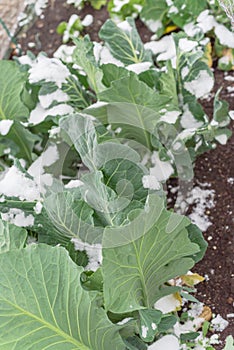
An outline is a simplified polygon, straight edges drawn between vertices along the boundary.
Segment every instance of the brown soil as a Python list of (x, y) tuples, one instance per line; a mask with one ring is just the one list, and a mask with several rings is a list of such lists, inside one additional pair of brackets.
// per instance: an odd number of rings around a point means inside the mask
[[(219, 313), (226, 319), (228, 314), (234, 312), (234, 273), (233, 266), (234, 250), (233, 239), (234, 227), (233, 223), (234, 199), (233, 186), (226, 180), (234, 176), (234, 163), (233, 159), (234, 149), (234, 134), (226, 146), (218, 145), (215, 150), (204, 154), (197, 160), (195, 168), (195, 182), (207, 183), (211, 184), (211, 189), (215, 189), (215, 207), (208, 212), (212, 224), (204, 235), (207, 238), (211, 236), (213, 238), (209, 242), (209, 247), (204, 259), (195, 267), (195, 271), (203, 275), (208, 274), (209, 280), (200, 284), (198, 288), (197, 296), (199, 300), (211, 307), (214, 313)], [(61, 44), (61, 38), (56, 32), (57, 25), (63, 20), (67, 21), (72, 13), (79, 13), (82, 19), (89, 13), (93, 14), (94, 18), (94, 23), (88, 28), (88, 32), (92, 40), (98, 41), (98, 32), (102, 24), (108, 18), (108, 14), (105, 8), (100, 11), (95, 11), (92, 7), (88, 5), (82, 10), (78, 11), (70, 5), (66, 5), (64, 0), (50, 1), (50, 4), (46, 10), (44, 19), (38, 19), (25, 35), (20, 39), (20, 43), (24, 52), (28, 50), (28, 43), (32, 42), (36, 43), (36, 47), (30, 50), (36, 54), (41, 51), (45, 51), (50, 57)], [(222, 86), (221, 97), (230, 103), (230, 109), (234, 111), (234, 100), (227, 90), (227, 87), (234, 83), (224, 80), (224, 73), (215, 69), (215, 73), (216, 82), (214, 90), (215, 91)], [(150, 33), (140, 21), (137, 21), (137, 26), (143, 41), (148, 41), (152, 33)], [(221, 339), (225, 339), (228, 334), (234, 335), (234, 318), (229, 318), (229, 325), (221, 335)], [(211, 116), (213, 108), (212, 101), (203, 101), (203, 105), (207, 113)], [(218, 345), (217, 350), (222, 349), (224, 345)], [(232, 123), (232, 129), (234, 129), (234, 123)], [(228, 74), (234, 76), (233, 72)]]

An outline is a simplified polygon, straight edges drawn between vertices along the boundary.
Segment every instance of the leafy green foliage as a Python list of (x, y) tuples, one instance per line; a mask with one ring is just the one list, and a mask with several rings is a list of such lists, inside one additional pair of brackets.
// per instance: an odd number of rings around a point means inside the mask
[(194, 262), (189, 256), (199, 251), (199, 246), (191, 242), (188, 237), (188, 233), (186, 227), (188, 223), (187, 219), (166, 211), (163, 207), (163, 200), (154, 196), (149, 198), (149, 202), (145, 211), (127, 226), (122, 228), (110, 228), (105, 230), (104, 240), (103, 259), (104, 292), (107, 309), (117, 313), (121, 313), (127, 311), (139, 310), (143, 308), (151, 308), (156, 301), (165, 294), (171, 294), (170, 288), (163, 289), (163, 284), (170, 279), (178, 275), (182, 274), (193, 266)]
[(140, 14), (141, 20), (153, 30), (151, 31), (157, 32), (155, 33), (159, 36), (163, 35), (164, 27), (163, 23), (166, 21), (164, 19), (166, 14), (168, 10), (168, 6), (166, 1), (165, 0), (161, 0), (156, 2), (153, 0), (146, 0), (142, 10)]
[(117, 59), (126, 64), (130, 64), (148, 61), (151, 62), (152, 58), (150, 52), (146, 51), (138, 33), (133, 18), (127, 18), (122, 27), (117, 25), (111, 20), (107, 20), (101, 29), (99, 33), (100, 38), (105, 41), (107, 46), (110, 50), (111, 54)]
[[(45, 245), (34, 245), (23, 249), (9, 252), (0, 255), (1, 270), (0, 285), (1, 332), (0, 339), (0, 348), (9, 349), (16, 346), (20, 348), (28, 349), (33, 345), (38, 350), (46, 346), (56, 349), (80, 349), (84, 350), (93, 349), (109, 349), (110, 342), (113, 349), (124, 350), (125, 346), (118, 332), (118, 327), (113, 325), (108, 319), (104, 311), (100, 306), (97, 293), (84, 291), (79, 281), (82, 270), (69, 259), (65, 249), (57, 247), (53, 248)], [(17, 289), (15, 284), (17, 280)]]
[(0, 220), (0, 253), (5, 253), (5, 252), (17, 249), (23, 248), (25, 244), (27, 237), (27, 231), (24, 229), (20, 227), (10, 224), (7, 222)]
[[(19, 195), (0, 197), (0, 211), (13, 222), (15, 209), (34, 221), (22, 228), (0, 220), (0, 262), (2, 270), (0, 278), (0, 349), (24, 348), (83, 349), (117, 349), (146, 350), (149, 344), (170, 333), (179, 317), (174, 312), (165, 314), (155, 308), (154, 303), (163, 297), (177, 292), (191, 302), (198, 302), (192, 294), (193, 289), (169, 284), (169, 280), (187, 273), (204, 255), (207, 245), (199, 229), (187, 218), (166, 209), (166, 196), (161, 185), (168, 177), (158, 179), (158, 174), (164, 174), (166, 165), (170, 167), (170, 173), (185, 179), (192, 179), (194, 158), (218, 142), (224, 144), (230, 136), (228, 103), (219, 99), (219, 92), (215, 95), (213, 118), (210, 122), (198, 99), (211, 91), (214, 82), (212, 72), (208, 66), (203, 41), (205, 33), (198, 33), (196, 38), (181, 32), (172, 36), (164, 36), (162, 41), (143, 45), (133, 19), (128, 17), (123, 23), (117, 24), (110, 19), (101, 27), (100, 36), (104, 43), (94, 43), (87, 37), (75, 40), (76, 49), (67, 61), (64, 54), (63, 62), (47, 59), (47, 63), (56, 66), (55, 75), (43, 78), (35, 69), (40, 59), (30, 56), (19, 64), (1, 61), (0, 94), (2, 118), (14, 121), (7, 134), (2, 136), (0, 151), (3, 169), (12, 165), (12, 156), (28, 161), (14, 161), (21, 177), (30, 180), (30, 188), (40, 190), (40, 194), (28, 200)], [(169, 7), (166, 1), (132, 0), (117, 9), (114, 1), (109, 2), (108, 7), (112, 14), (119, 15), (124, 18), (137, 12), (158, 38), (175, 25), (182, 27), (191, 22), (197, 23), (197, 17), (206, 7), (211, 15), (215, 9), (204, 0), (194, 5), (190, 0), (183, 2), (176, 0)], [(181, 334), (180, 343), (194, 344), (197, 332)], [(20, 124), (38, 111), (46, 117), (38, 123)], [(170, 41), (170, 59), (159, 51), (157, 45), (165, 44), (164, 39)], [(57, 160), (46, 159), (47, 143), (60, 154)], [(27, 234), (37, 236), (39, 244), (25, 247)], [(91, 2), (97, 9), (107, 2), (106, 0)], [(62, 117), (61, 106), (73, 112)], [(182, 323), (188, 321), (188, 313), (181, 316)], [(156, 177), (157, 186), (151, 185), (149, 179)], [(32, 65), (37, 79), (31, 79)], [(4, 180), (12, 181), (7, 171)], [(229, 337), (226, 347), (233, 346)], [(59, 112), (50, 114), (55, 106)], [(226, 23), (219, 16), (218, 23)], [(5, 153), (10, 147), (10, 157)]]
[(20, 97), (24, 87), (26, 80), (26, 74), (21, 72), (19, 66), (14, 62), (2, 60), (0, 63), (0, 69), (1, 73), (0, 80), (0, 119), (8, 119), (12, 120), (25, 121), (29, 113), (27, 108), (22, 101)]

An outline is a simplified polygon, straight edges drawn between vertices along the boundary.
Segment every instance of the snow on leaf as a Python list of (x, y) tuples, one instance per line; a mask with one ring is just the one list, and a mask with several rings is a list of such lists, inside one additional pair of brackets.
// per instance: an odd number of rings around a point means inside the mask
[(133, 19), (129, 17), (121, 24), (117, 25), (111, 20), (107, 20), (101, 29), (99, 33), (100, 38), (105, 41), (106, 46), (109, 48), (112, 55), (123, 63), (127, 65), (143, 62), (150, 62), (152, 61), (150, 52), (145, 50), (138, 33)]

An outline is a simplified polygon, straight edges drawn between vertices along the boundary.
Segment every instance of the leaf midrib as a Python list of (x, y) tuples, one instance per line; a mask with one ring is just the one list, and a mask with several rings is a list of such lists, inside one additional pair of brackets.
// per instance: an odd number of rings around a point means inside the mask
[(1, 298), (2, 300), (13, 307), (17, 310), (21, 311), (22, 313), (30, 318), (34, 319), (49, 329), (56, 333), (70, 343), (76, 345), (78, 350), (92, 350), (91, 348), (81, 343), (72, 337), (70, 336), (62, 330), (61, 329), (54, 326), (45, 320), (37, 316), (26, 310), (15, 304), (4, 298)]

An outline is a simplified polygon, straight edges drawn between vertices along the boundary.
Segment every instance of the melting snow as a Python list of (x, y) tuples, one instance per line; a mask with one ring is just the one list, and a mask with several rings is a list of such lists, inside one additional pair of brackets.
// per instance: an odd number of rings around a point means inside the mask
[(166, 109), (162, 109), (161, 111), (160, 109), (160, 114), (162, 114), (162, 113), (164, 114), (160, 117), (160, 121), (163, 121), (170, 124), (175, 124), (176, 120), (177, 122), (178, 116), (182, 113), (179, 111), (167, 111)]
[[(215, 194), (214, 190), (204, 189), (197, 186), (190, 191), (184, 195), (179, 195), (177, 199), (178, 207), (177, 211), (182, 213), (187, 209), (189, 205), (193, 205), (192, 213), (189, 216), (193, 223), (197, 225), (204, 233), (210, 225), (212, 225), (207, 214), (206, 215), (206, 210), (214, 207), (214, 194)], [(204, 184), (201, 186), (205, 186), (208, 184)]]
[(66, 79), (70, 74), (70, 73), (68, 69), (59, 59), (55, 58), (48, 58), (42, 55), (41, 55), (33, 62), (32, 66), (29, 71), (29, 82), (32, 83), (37, 83), (43, 80), (47, 82), (54, 82), (60, 89), (62, 85), (62, 83), (66, 83)]
[(216, 135), (215, 138), (221, 145), (225, 145), (227, 143), (228, 139), (227, 135), (225, 134), (219, 134), (221, 135)]
[(85, 270), (89, 270), (96, 271), (100, 266), (102, 262), (102, 248), (101, 244), (91, 244), (84, 242), (83, 242), (77, 238), (73, 238), (72, 237), (71, 242), (73, 242), (76, 250), (82, 251), (86, 251), (87, 256), (89, 261), (87, 267), (86, 265)]
[(33, 226), (34, 222), (34, 218), (31, 214), (27, 216), (25, 214), (22, 210), (18, 209), (12, 209), (12, 208), (6, 213), (2, 213), (1, 215), (2, 219), (11, 223), (15, 225), (20, 227), (24, 227)]
[(149, 29), (151, 31), (155, 33), (156, 32), (163, 27), (162, 21), (160, 20), (156, 20), (156, 21), (151, 19), (149, 20), (144, 20), (145, 24)]
[(179, 49), (184, 52), (189, 52), (193, 50), (198, 44), (198, 42), (190, 40), (189, 40), (186, 38), (181, 38), (179, 41)]
[(218, 314), (211, 322), (212, 328), (215, 330), (213, 331), (217, 331), (221, 332), (228, 326), (229, 322), (222, 318), (221, 315)]
[(158, 152), (154, 151), (151, 158), (152, 164), (155, 166), (151, 168), (150, 169), (150, 175), (155, 177), (159, 182), (161, 181), (165, 181), (173, 174), (174, 170), (170, 162), (168, 161), (162, 161), (159, 157), (159, 156)]
[(153, 41), (149, 42), (144, 45), (145, 49), (150, 49), (153, 53), (154, 55), (158, 55), (157, 60), (159, 61), (168, 60), (174, 58), (176, 55), (176, 49), (174, 41), (171, 35), (166, 35), (168, 36), (165, 36), (161, 39), (157, 41)]
[(161, 311), (164, 314), (175, 311), (177, 308), (181, 306), (180, 301), (176, 298), (174, 294), (169, 295), (165, 296), (160, 299), (154, 304), (154, 308)]
[(221, 24), (217, 24), (215, 27), (215, 33), (219, 40), (222, 45), (225, 46), (232, 48), (234, 48), (234, 37), (233, 32), (232, 32), (225, 27), (225, 26)]
[[(59, 115), (60, 116), (73, 113), (74, 110), (73, 109), (70, 105), (64, 104), (59, 104), (49, 109), (44, 109), (41, 104), (42, 103), (38, 103), (35, 109), (31, 111), (30, 115), (29, 120), (28, 120), (30, 124), (36, 125), (42, 122), (49, 116), (55, 116)], [(47, 102), (44, 100), (45, 103), (49, 102), (47, 100)]]
[(69, 96), (66, 93), (59, 89), (58, 89), (52, 93), (44, 95), (39, 95), (39, 99), (40, 103), (43, 108), (48, 108), (54, 101), (61, 102), (65, 102), (69, 100)]
[(196, 78), (197, 79), (191, 80), (193, 81), (185, 82), (184, 85), (185, 89), (189, 91), (192, 94), (199, 98), (205, 95), (210, 92), (213, 87), (214, 83), (214, 78), (205, 70), (201, 70)]
[(36, 214), (40, 214), (42, 210), (43, 206), (41, 202), (38, 201), (34, 207), (35, 208), (33, 208)]
[(0, 123), (0, 134), (3, 136), (7, 135), (10, 130), (11, 127), (13, 123), (13, 120), (8, 120), (8, 119), (6, 120), (1, 120)]
[(182, 116), (181, 117), (181, 122), (180, 120), (181, 126), (185, 129), (196, 129), (202, 126), (204, 123), (201, 121), (196, 120), (195, 118), (189, 109), (189, 108), (188, 104), (187, 104), (183, 106), (184, 111)]
[(151, 175), (144, 175), (142, 179), (143, 187), (146, 188), (154, 190), (159, 190), (161, 186), (159, 181), (157, 180), (155, 176)]
[(149, 328), (143, 325), (144, 326), (141, 326), (142, 337), (145, 338), (147, 337), (147, 333), (149, 329)]
[(122, 320), (118, 322), (117, 321), (117, 325), (123, 325), (127, 323), (128, 322), (134, 318), (130, 317), (129, 318), (125, 318)]
[(129, 69), (127, 70), (132, 71), (136, 73), (137, 74), (139, 74), (143, 72), (148, 70), (151, 67), (152, 63), (150, 62), (139, 62), (141, 63), (132, 64), (127, 66), (126, 69)]
[(118, 28), (119, 28), (125, 32), (130, 34), (132, 32), (132, 28), (130, 24), (129, 25), (128, 21), (125, 21), (121, 22), (117, 24)]
[(76, 188), (82, 186), (83, 184), (83, 182), (79, 180), (72, 180), (68, 182), (65, 186), (66, 189)]
[(28, 178), (21, 172), (19, 170), (16, 166), (13, 165), (5, 174), (4, 178), (0, 181), (0, 192), (4, 195), (8, 197), (17, 197), (22, 200), (32, 201), (37, 200), (41, 197), (40, 196), (39, 190), (37, 185), (32, 179)]
[(116, 65), (117, 66), (122, 66), (123, 68), (124, 64), (121, 61), (117, 59), (111, 54), (110, 50), (106, 47), (101, 45), (100, 43), (94, 42), (93, 51), (96, 62), (98, 62), (101, 64), (105, 64), (112, 63)]
[(83, 20), (82, 21), (82, 25), (86, 27), (86, 26), (90, 26), (93, 22), (94, 19), (92, 15), (91, 14), (87, 14)]
[(180, 346), (179, 344), (179, 340), (173, 335), (167, 335), (158, 340), (148, 347), (148, 350), (163, 350), (161, 349), (170, 350), (179, 350)]

